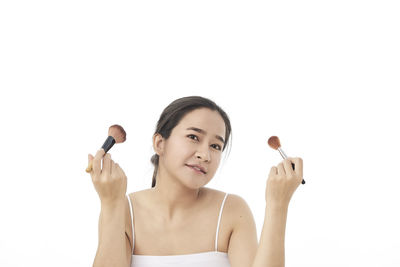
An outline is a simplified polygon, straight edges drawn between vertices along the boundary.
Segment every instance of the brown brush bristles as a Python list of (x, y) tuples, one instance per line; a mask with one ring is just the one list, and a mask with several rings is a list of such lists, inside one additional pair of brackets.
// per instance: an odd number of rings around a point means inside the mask
[(116, 124), (109, 127), (108, 135), (113, 137), (114, 138), (116, 143), (123, 143), (126, 139), (126, 133), (122, 126)]
[(276, 136), (272, 136), (268, 139), (268, 143), (270, 147), (276, 150), (281, 146), (280, 143), (279, 138)]

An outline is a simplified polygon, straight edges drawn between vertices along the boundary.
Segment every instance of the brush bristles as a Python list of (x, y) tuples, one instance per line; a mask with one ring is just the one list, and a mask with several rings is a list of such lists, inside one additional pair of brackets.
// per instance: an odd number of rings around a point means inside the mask
[(116, 143), (123, 143), (126, 139), (126, 133), (122, 126), (116, 124), (109, 127), (108, 135), (113, 137), (114, 138)]
[(280, 143), (279, 138), (276, 136), (272, 136), (268, 139), (268, 143), (270, 147), (276, 150), (281, 146)]

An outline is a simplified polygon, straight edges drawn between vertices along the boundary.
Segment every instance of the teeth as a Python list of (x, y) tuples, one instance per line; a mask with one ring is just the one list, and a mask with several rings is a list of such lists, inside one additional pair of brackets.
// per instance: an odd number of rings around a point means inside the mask
[(202, 170), (197, 167), (194, 166), (192, 167), (202, 172)]

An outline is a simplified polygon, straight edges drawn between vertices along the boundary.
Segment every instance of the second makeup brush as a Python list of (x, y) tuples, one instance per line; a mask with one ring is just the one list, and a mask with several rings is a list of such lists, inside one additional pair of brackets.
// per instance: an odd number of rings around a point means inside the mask
[[(268, 143), (270, 147), (274, 149), (279, 151), (283, 159), (286, 159), (287, 157), (283, 150), (282, 151), (281, 146), (279, 138), (276, 136), (272, 136), (268, 139)], [(295, 170), (295, 164), (291, 162), (293, 170)], [(302, 183), (303, 184), (305, 184), (305, 180), (303, 178)]]

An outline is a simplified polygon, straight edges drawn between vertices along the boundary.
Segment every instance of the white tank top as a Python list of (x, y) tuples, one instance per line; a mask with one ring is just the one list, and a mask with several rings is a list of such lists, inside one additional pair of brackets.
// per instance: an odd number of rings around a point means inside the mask
[(221, 216), (224, 204), (228, 193), (226, 193), (220, 209), (216, 233), (215, 246), (215, 251), (211, 251), (199, 253), (190, 254), (172, 255), (163, 256), (145, 255), (133, 255), (134, 247), (134, 242), (135, 240), (134, 235), (133, 214), (133, 210), (130, 198), (128, 197), (129, 205), (130, 205), (133, 242), (132, 251), (131, 263), (130, 267), (231, 267), (228, 256), (227, 252), (221, 252), (217, 251), (218, 243), (217, 244)]

